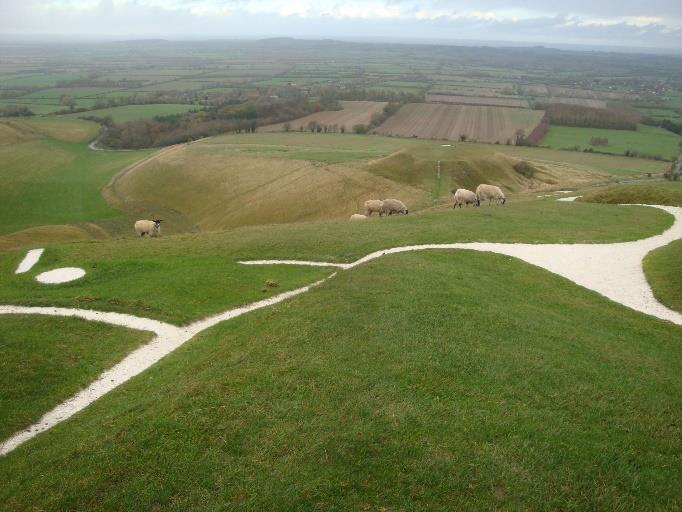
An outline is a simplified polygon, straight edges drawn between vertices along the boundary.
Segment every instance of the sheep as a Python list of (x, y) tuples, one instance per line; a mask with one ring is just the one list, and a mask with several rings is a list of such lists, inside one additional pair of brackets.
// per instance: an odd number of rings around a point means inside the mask
[(452, 191), (454, 198), (454, 203), (453, 208), (455, 208), (459, 205), (460, 209), (464, 203), (468, 207), (469, 203), (476, 206), (480, 206), (480, 201), (475, 193), (469, 190), (460, 188)]
[(494, 200), (498, 204), (504, 205), (506, 202), (506, 198), (504, 194), (500, 188), (496, 186), (492, 185), (484, 184), (480, 184), (476, 190), (476, 195), (479, 201), (489, 200), (489, 207)]
[(381, 217), (382, 215), (383, 201), (379, 200), (368, 200), (364, 203), (365, 211), (365, 216), (371, 217), (372, 213), (378, 213)]
[(160, 235), (160, 224), (163, 220), (139, 220), (134, 224), (134, 228), (137, 234), (142, 238), (145, 234), (151, 237), (155, 237)]
[(352, 221), (363, 221), (367, 219), (368, 218), (366, 215), (358, 214), (352, 214), (349, 220)]
[(384, 199), (383, 202), (382, 213), (385, 215), (391, 215), (394, 213), (401, 213), (406, 215), (408, 214), (408, 210), (405, 204), (399, 200), (395, 199)]

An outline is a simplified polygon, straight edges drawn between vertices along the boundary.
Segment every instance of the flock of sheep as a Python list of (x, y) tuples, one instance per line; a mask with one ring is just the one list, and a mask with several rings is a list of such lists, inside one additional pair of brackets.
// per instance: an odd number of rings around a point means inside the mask
[[(461, 188), (453, 191), (454, 203), (453, 208), (471, 205), (480, 206), (482, 201), (488, 201), (490, 206), (493, 202), (504, 205), (506, 201), (505, 195), (499, 187), (493, 185), (481, 184), (477, 188), (475, 193), (469, 190)], [(349, 221), (360, 221), (368, 219), (373, 213), (377, 213), (380, 217), (385, 215), (402, 214), (408, 214), (408, 210), (406, 206), (401, 200), (394, 199), (377, 200), (374, 199), (364, 202), (365, 214), (352, 214)]]
[[(454, 199), (454, 204), (453, 208), (471, 205), (480, 206), (481, 201), (488, 201), (490, 206), (494, 201), (497, 204), (506, 204), (506, 197), (500, 188), (496, 186), (485, 184), (481, 184), (477, 188), (475, 193), (469, 190), (461, 188), (452, 191)], [(365, 220), (376, 213), (381, 217), (386, 215), (401, 214), (407, 215), (409, 213), (406, 205), (400, 200), (391, 198), (382, 200), (367, 200), (364, 204), (365, 210), (365, 214), (353, 214), (350, 218), (351, 221), (358, 221)], [(160, 235), (160, 225), (162, 220), (159, 219), (155, 220), (138, 220), (134, 225), (134, 229), (138, 236), (143, 237), (147, 235), (150, 237), (155, 237)]]

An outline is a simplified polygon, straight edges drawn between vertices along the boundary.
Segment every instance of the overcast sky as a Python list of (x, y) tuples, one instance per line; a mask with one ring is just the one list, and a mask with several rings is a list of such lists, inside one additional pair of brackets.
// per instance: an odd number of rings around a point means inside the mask
[(442, 0), (93, 0), (0, 0), (0, 34), (6, 38), (13, 35), (57, 35), (79, 37), (146, 38), (232, 38), (277, 36), (370, 39), (374, 38), (471, 40), (673, 48), (682, 50), (682, 0), (574, 0), (567, 2), (540, 0), (480, 0), (474, 1)]

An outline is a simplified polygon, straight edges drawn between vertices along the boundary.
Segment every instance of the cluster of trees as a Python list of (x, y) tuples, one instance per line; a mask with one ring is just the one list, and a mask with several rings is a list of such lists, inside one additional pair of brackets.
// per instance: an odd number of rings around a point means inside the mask
[(609, 145), (609, 139), (606, 137), (592, 137), (590, 140), (590, 145), (593, 146), (600, 146), (605, 147)]
[(29, 117), (35, 115), (28, 107), (20, 105), (4, 105), (0, 107), (0, 117)]
[(228, 104), (204, 110), (182, 114), (158, 117), (151, 120), (133, 121), (121, 124), (105, 122), (108, 126), (100, 141), (103, 145), (113, 148), (135, 149), (170, 145), (228, 132), (241, 133), (255, 132), (259, 126), (277, 123), (307, 115), (320, 109), (319, 104), (309, 102), (303, 97), (293, 99), (261, 98), (237, 104)]
[[(365, 134), (370, 132), (379, 126), (399, 110), (402, 105), (397, 103), (390, 103), (385, 106), (383, 110), (374, 114), (373, 115), (369, 124), (357, 124), (350, 127), (351, 133), (360, 134)], [(306, 126), (300, 125), (296, 127), (291, 125), (288, 121), (283, 127), (285, 132), (298, 131), (302, 132), (306, 130), (312, 133), (345, 133), (349, 129), (344, 125), (337, 124), (329, 125), (322, 124), (312, 119)]]
[(347, 87), (349, 88), (339, 89), (337, 93), (337, 99), (351, 101), (380, 101), (401, 104), (419, 102), (424, 102), (424, 94), (419, 94), (407, 93), (403, 91), (396, 92), (395, 90), (387, 89), (371, 89), (356, 87)]
[(663, 128), (675, 134), (682, 135), (682, 123), (677, 123), (669, 119), (658, 120), (650, 117), (643, 120), (642, 122), (648, 125)]
[(538, 125), (530, 134), (526, 136), (522, 129), (516, 132), (516, 137), (515, 144), (521, 146), (537, 146), (544, 137), (549, 129), (550, 125), (549, 117), (546, 113)]
[(638, 124), (643, 118), (642, 114), (633, 110), (607, 109), (600, 109), (576, 105), (558, 104), (552, 104), (548, 105), (536, 104), (536, 108), (540, 108), (546, 110), (550, 123), (556, 125), (578, 127), (630, 130), (636, 130)]

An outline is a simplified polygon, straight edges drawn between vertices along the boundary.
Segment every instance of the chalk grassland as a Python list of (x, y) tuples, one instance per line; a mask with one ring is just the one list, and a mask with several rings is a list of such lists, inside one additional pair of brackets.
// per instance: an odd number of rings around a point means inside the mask
[(164, 116), (180, 114), (200, 108), (198, 105), (176, 104), (149, 104), (147, 105), (129, 105), (88, 111), (84, 113), (69, 114), (69, 117), (77, 117), (92, 116), (102, 118), (110, 116), (115, 123), (122, 123), (130, 121), (151, 119), (157, 116)]
[[(596, 151), (615, 154), (625, 154), (627, 150), (634, 151), (651, 156), (659, 156), (667, 160), (675, 159), (681, 152), (682, 137), (678, 135), (663, 129), (640, 124), (636, 131), (552, 126), (542, 140), (541, 145), (557, 149), (568, 148), (577, 148), (581, 150), (592, 148)], [(608, 138), (608, 146), (593, 146), (589, 143), (593, 137)]]
[[(682, 406), (682, 364), (679, 327), (630, 311), (548, 272), (503, 256), (475, 252), (435, 252), (395, 255), (339, 275), (321, 287), (277, 307), (261, 310), (211, 329), (71, 419), (0, 459), (0, 499), (7, 509), (93, 510), (130, 509), (196, 510), (201, 508), (284, 511), (297, 509), (372, 510), (563, 509), (568, 502), (577, 509), (630, 510), (676, 510), (681, 506), (678, 412)], [(403, 218), (366, 224), (343, 242), (369, 235), (369, 230), (413, 221)], [(318, 250), (313, 238), (298, 241), (298, 254)], [(527, 221), (534, 231), (545, 222), (539, 209)], [(620, 210), (610, 205), (575, 205), (606, 209)], [(280, 237), (271, 228), (266, 236)]]
[(641, 203), (662, 205), (677, 206), (682, 207), (682, 182), (670, 182), (660, 181), (662, 182), (611, 186), (603, 188), (599, 188), (586, 192), (581, 200), (592, 202), (612, 204)]
[(13, 315), (0, 315), (0, 351), (2, 358), (0, 381), (0, 439), (4, 440), (12, 434), (34, 423), (46, 412), (90, 383), (97, 375), (117, 362), (126, 354), (141, 344), (149, 340), (151, 336), (147, 333), (76, 319)]
[[(375, 113), (381, 112), (386, 105), (386, 102), (362, 101), (345, 101), (341, 102), (343, 109), (338, 111), (327, 111), (319, 112), (288, 122), (288, 124), (293, 131), (307, 130), (309, 123), (314, 121), (321, 125), (325, 125), (330, 127), (336, 125), (339, 130), (343, 127), (350, 132), (355, 125), (368, 125)], [(285, 123), (280, 123), (263, 127), (258, 129), (259, 132), (276, 132), (285, 130)]]
[(426, 102), (451, 104), (472, 105), (483, 105), (492, 106), (511, 107), (528, 108), (529, 104), (528, 100), (522, 99), (501, 97), (483, 96), (472, 96), (428, 93), (426, 96)]
[(83, 120), (48, 119), (14, 120), (0, 121), (0, 174), (4, 180), (0, 191), (0, 236), (27, 228), (86, 222), (113, 217), (121, 214), (109, 206), (101, 196), (100, 189), (120, 170), (149, 153), (145, 151), (117, 152), (97, 152), (89, 150), (86, 143), (97, 135), (98, 129), (96, 124)]
[(376, 130), (379, 134), (436, 139), (457, 140), (463, 135), (470, 140), (489, 143), (514, 141), (516, 131), (520, 129), (529, 133), (538, 125), (544, 114), (542, 111), (496, 107), (462, 106), (435, 104), (408, 104), (403, 107)]

